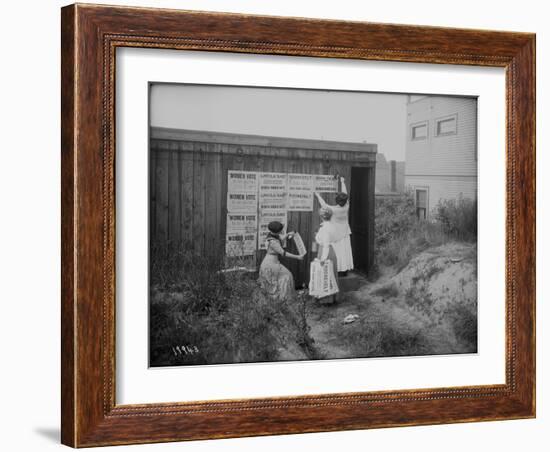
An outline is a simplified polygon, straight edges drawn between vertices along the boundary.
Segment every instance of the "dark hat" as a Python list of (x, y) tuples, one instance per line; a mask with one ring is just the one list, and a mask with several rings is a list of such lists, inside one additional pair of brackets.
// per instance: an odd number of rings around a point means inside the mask
[(280, 233), (283, 230), (284, 226), (283, 224), (278, 221), (273, 221), (268, 224), (268, 230), (273, 233), (276, 234)]

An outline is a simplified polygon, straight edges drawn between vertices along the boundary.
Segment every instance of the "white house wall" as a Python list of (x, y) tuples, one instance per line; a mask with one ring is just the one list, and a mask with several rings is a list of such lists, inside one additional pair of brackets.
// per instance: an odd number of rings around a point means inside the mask
[[(428, 188), (428, 206), (431, 211), (441, 198), (445, 199), (456, 198), (461, 194), (465, 197), (477, 198), (477, 100), (472, 98), (461, 98), (428, 96), (408, 104), (407, 109), (408, 133), (406, 151), (405, 185), (410, 188)], [(448, 117), (455, 114), (457, 119), (455, 135), (436, 136), (436, 121), (441, 118)], [(412, 140), (412, 127), (425, 121), (429, 125), (426, 139)]]
[(435, 208), (440, 199), (456, 199), (461, 195), (465, 198), (475, 199), (477, 196), (477, 181), (473, 181), (469, 178), (455, 176), (437, 177), (428, 178), (420, 176), (408, 176), (407, 181), (408, 187), (413, 190), (418, 189), (424, 189), (428, 188), (428, 210), (431, 211)]

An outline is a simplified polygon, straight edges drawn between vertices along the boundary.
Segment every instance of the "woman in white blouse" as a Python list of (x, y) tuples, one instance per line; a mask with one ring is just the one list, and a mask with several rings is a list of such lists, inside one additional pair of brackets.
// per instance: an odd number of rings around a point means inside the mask
[(328, 205), (320, 195), (316, 192), (315, 194), (322, 208), (328, 208), (333, 212), (330, 221), (333, 226), (334, 243), (332, 245), (336, 254), (337, 260), (337, 269), (339, 273), (344, 273), (354, 268), (350, 237), (351, 233), (348, 216), (349, 208), (349, 198), (346, 187), (344, 178), (340, 176), (341, 186), (341, 192), (336, 195), (336, 205)]

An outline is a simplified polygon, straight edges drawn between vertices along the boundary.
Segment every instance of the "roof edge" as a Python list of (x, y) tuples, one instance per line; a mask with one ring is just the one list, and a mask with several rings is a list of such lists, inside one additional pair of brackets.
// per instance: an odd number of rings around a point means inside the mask
[(178, 129), (150, 126), (150, 139), (188, 141), (214, 143), (231, 144), (270, 147), (324, 150), (349, 151), (353, 151), (377, 153), (377, 144), (321, 140), (298, 138), (265, 136), (259, 135), (219, 132), (199, 130)]

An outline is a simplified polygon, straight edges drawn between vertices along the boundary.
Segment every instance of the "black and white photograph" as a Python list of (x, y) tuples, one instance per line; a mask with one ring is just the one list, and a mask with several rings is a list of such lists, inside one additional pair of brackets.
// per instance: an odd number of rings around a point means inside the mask
[(478, 192), (477, 97), (435, 94), (368, 92), (262, 87), (149, 83), (149, 363), (150, 367), (468, 354), (478, 353), (477, 202)]

